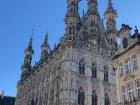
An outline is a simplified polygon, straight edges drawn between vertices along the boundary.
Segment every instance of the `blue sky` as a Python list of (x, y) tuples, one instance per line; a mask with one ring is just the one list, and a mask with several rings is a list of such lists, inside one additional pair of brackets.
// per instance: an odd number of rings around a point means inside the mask
[[(40, 46), (43, 41), (44, 37), (44, 35), (48, 30), (49, 34), (49, 42), (52, 48), (54, 44), (59, 42), (59, 38), (64, 34), (65, 29), (64, 18), (66, 11), (66, 0), (0, 0), (0, 54), (0, 94), (2, 90), (4, 90), (6, 95), (15, 96), (16, 94), (16, 86), (17, 82), (20, 78), (21, 70), (20, 68), (23, 62), (24, 56), (24, 49), (26, 48), (29, 38), (30, 37), (32, 33), (32, 29), (34, 29), (34, 34), (33, 34), (35, 55), (33, 57), (33, 63), (40, 58)], [(118, 13), (117, 24), (117, 28), (119, 29), (122, 23), (128, 24), (132, 26), (133, 28), (136, 24), (139, 28), (140, 26), (140, 8), (139, 3), (140, 5), (140, 0), (113, 0), (114, 3), (114, 7), (117, 9)], [(101, 17), (103, 17), (103, 14), (105, 10), (107, 4), (107, 0), (99, 0), (99, 9)], [(86, 8), (86, 0), (82, 0), (80, 4), (80, 11), (81, 11)]]

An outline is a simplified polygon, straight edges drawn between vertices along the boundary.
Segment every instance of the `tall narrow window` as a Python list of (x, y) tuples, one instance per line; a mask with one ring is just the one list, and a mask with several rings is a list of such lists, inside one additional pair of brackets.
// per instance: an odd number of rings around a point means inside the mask
[(136, 94), (138, 99), (140, 99), (140, 80), (137, 80), (136, 83), (136, 93), (138, 94)]
[(121, 62), (119, 65), (120, 72), (120, 76), (124, 76), (123, 65)]
[(105, 95), (105, 105), (110, 105), (110, 102), (109, 97), (106, 93)]
[(133, 83), (129, 83), (127, 86), (128, 94), (128, 98), (130, 102), (133, 101), (134, 97), (134, 90)]
[(50, 97), (50, 102), (53, 103), (54, 99), (54, 89), (51, 89), (50, 92), (51, 96)]
[(92, 78), (97, 78), (97, 69), (96, 64), (92, 64)]
[(122, 100), (125, 104), (126, 100), (127, 102), (126, 97), (126, 91), (125, 86), (122, 86), (121, 90), (122, 88)]
[(92, 96), (92, 105), (97, 105), (97, 96), (95, 92), (96, 91), (93, 91)]
[(71, 7), (71, 13), (74, 13), (74, 7)]
[(79, 63), (79, 72), (82, 76), (83, 75), (85, 74), (85, 65), (82, 59)]
[(78, 92), (78, 105), (84, 105), (84, 100), (85, 96), (83, 91), (81, 87)]
[(136, 56), (133, 56), (132, 59), (133, 70), (137, 70), (137, 65), (138, 67), (137, 60)]
[(125, 67), (126, 71), (125, 71), (127, 75), (130, 71), (130, 64), (129, 63), (130, 59), (126, 59), (125, 62)]
[(108, 69), (105, 65), (104, 70), (104, 81), (108, 82)]
[(111, 37), (110, 42), (112, 45), (113, 43), (113, 39)]
[(92, 28), (94, 24), (92, 20), (91, 22), (91, 26)]

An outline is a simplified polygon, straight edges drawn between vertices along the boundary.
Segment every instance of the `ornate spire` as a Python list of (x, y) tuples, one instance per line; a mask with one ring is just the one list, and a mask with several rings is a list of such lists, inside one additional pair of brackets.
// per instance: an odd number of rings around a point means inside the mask
[(29, 41), (28, 48), (24, 51), (26, 52), (26, 50), (28, 51), (29, 49), (29, 51), (33, 50), (32, 47), (33, 42), (32, 44), (33, 39), (31, 35), (31, 37)]
[(76, 34), (77, 34), (78, 27), (80, 22), (80, 17), (78, 11), (78, 5), (80, 0), (67, 0), (67, 12), (65, 17), (66, 31), (66, 35), (70, 37), (71, 38), (66, 38), (69, 39), (73, 39), (72, 36)]
[(64, 42), (66, 44), (70, 43), (68, 44), (75, 42), (76, 38), (76, 36), (78, 32), (80, 25), (80, 17), (78, 11), (78, 7), (79, 9), (78, 5), (80, 1), (81, 0), (67, 0), (67, 12), (65, 16), (65, 22), (66, 26), (65, 30), (65, 34), (61, 39), (61, 44), (62, 42), (64, 46)]
[(32, 40), (33, 42), (32, 36), (31, 36), (28, 46), (25, 50), (25, 59), (26, 57), (24, 64), (29, 65), (27, 66), (31, 66), (32, 54), (33, 56), (34, 52), (32, 45)]
[(101, 24), (101, 21), (98, 10), (98, 4), (97, 0), (87, 0), (88, 2), (88, 8), (87, 12), (84, 17), (83, 20), (83, 24), (86, 25), (82, 27), (85, 28), (81, 31), (83, 31), (81, 37), (82, 35), (81, 39), (83, 37), (85, 41), (89, 41), (90, 43), (94, 42), (92, 43), (97, 43), (97, 41), (100, 35), (100, 30), (101, 28), (99, 24)]
[(88, 0), (88, 15), (95, 15), (99, 16), (98, 8), (98, 4), (97, 0)]
[(48, 31), (45, 36), (44, 43), (47, 44), (48, 44)]
[(108, 42), (110, 46), (110, 54), (113, 55), (116, 49), (116, 45), (115, 47), (116, 43), (115, 45), (116, 41), (116, 34), (117, 36), (116, 31), (117, 33), (116, 28), (116, 22), (117, 12), (113, 7), (113, 5), (112, 0), (108, 0), (108, 6), (106, 10), (104, 16), (105, 14), (106, 24), (108, 34), (107, 39), (108, 37)]
[(78, 5), (80, 0), (67, 0), (67, 10), (66, 17), (79, 17), (78, 9)]
[(41, 46), (41, 51), (42, 49), (41, 54), (41, 59), (43, 59), (47, 57), (48, 55), (48, 51), (49, 47), (48, 42), (48, 33), (46, 33), (44, 40), (44, 42)]
[(113, 9), (112, 2), (112, 0), (109, 0), (108, 4), (108, 8), (111, 9)]
[(108, 13), (113, 13), (117, 15), (117, 11), (113, 8), (112, 0), (108, 0), (108, 6), (106, 11), (105, 14)]
[(113, 7), (112, 0), (108, 0), (108, 6), (106, 11), (105, 12), (106, 23), (107, 27), (107, 30), (110, 34), (110, 32), (113, 33), (111, 32), (115, 33), (116, 31), (116, 21), (117, 13), (115, 9)]
[(25, 54), (24, 60), (24, 64), (22, 66), (22, 78), (26, 78), (24, 77), (28, 76), (28, 74), (31, 70), (31, 66), (32, 56), (34, 53), (34, 51), (32, 45), (32, 40), (33, 40), (31, 36), (27, 49), (26, 47), (24, 54)]

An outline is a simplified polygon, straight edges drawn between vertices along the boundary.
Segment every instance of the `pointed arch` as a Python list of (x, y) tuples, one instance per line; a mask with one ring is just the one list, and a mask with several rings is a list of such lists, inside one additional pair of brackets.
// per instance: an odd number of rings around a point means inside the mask
[(93, 63), (92, 66), (92, 78), (97, 78), (97, 67), (95, 63)]
[(78, 91), (78, 105), (84, 105), (85, 98), (85, 94), (81, 86)]
[(105, 105), (110, 105), (110, 100), (108, 94), (106, 92), (105, 97), (105, 103), (104, 101)]
[(108, 82), (109, 78), (109, 74), (108, 71), (109, 73), (108, 68), (107, 66), (104, 66), (104, 81)]
[(83, 59), (79, 61), (79, 74), (84, 75), (85, 73), (85, 64)]
[(93, 91), (92, 94), (92, 105), (97, 105), (97, 99), (98, 101), (97, 96), (97, 95), (95, 91)]

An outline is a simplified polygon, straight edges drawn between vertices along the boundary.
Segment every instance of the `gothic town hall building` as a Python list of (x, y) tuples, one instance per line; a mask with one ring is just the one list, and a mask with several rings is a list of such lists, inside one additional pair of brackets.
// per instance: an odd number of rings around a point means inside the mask
[(67, 0), (67, 11), (65, 17), (65, 25), (66, 23), (65, 34), (61, 38), (60, 43), (51, 51), (49, 51), (48, 34), (46, 34), (44, 41), (41, 46), (41, 57), (39, 61), (33, 66), (31, 66), (31, 62), (34, 51), (32, 45), (32, 38), (30, 39), (28, 47), (25, 50), (25, 55), (24, 62), (22, 66), (22, 71), (21, 78), (18, 82), (17, 87), (18, 88), (16, 100), (16, 105), (116, 105), (116, 95), (115, 74), (113, 66), (112, 56), (113, 56), (116, 49), (115, 39), (117, 35), (116, 24), (116, 20), (117, 14), (116, 10), (112, 7), (112, 0), (108, 0), (108, 5), (106, 10), (104, 14), (106, 22), (106, 27), (103, 22), (100, 16), (98, 10), (98, 5), (97, 0), (88, 0), (88, 9), (86, 13), (80, 18), (78, 11), (78, 7), (80, 0)]

